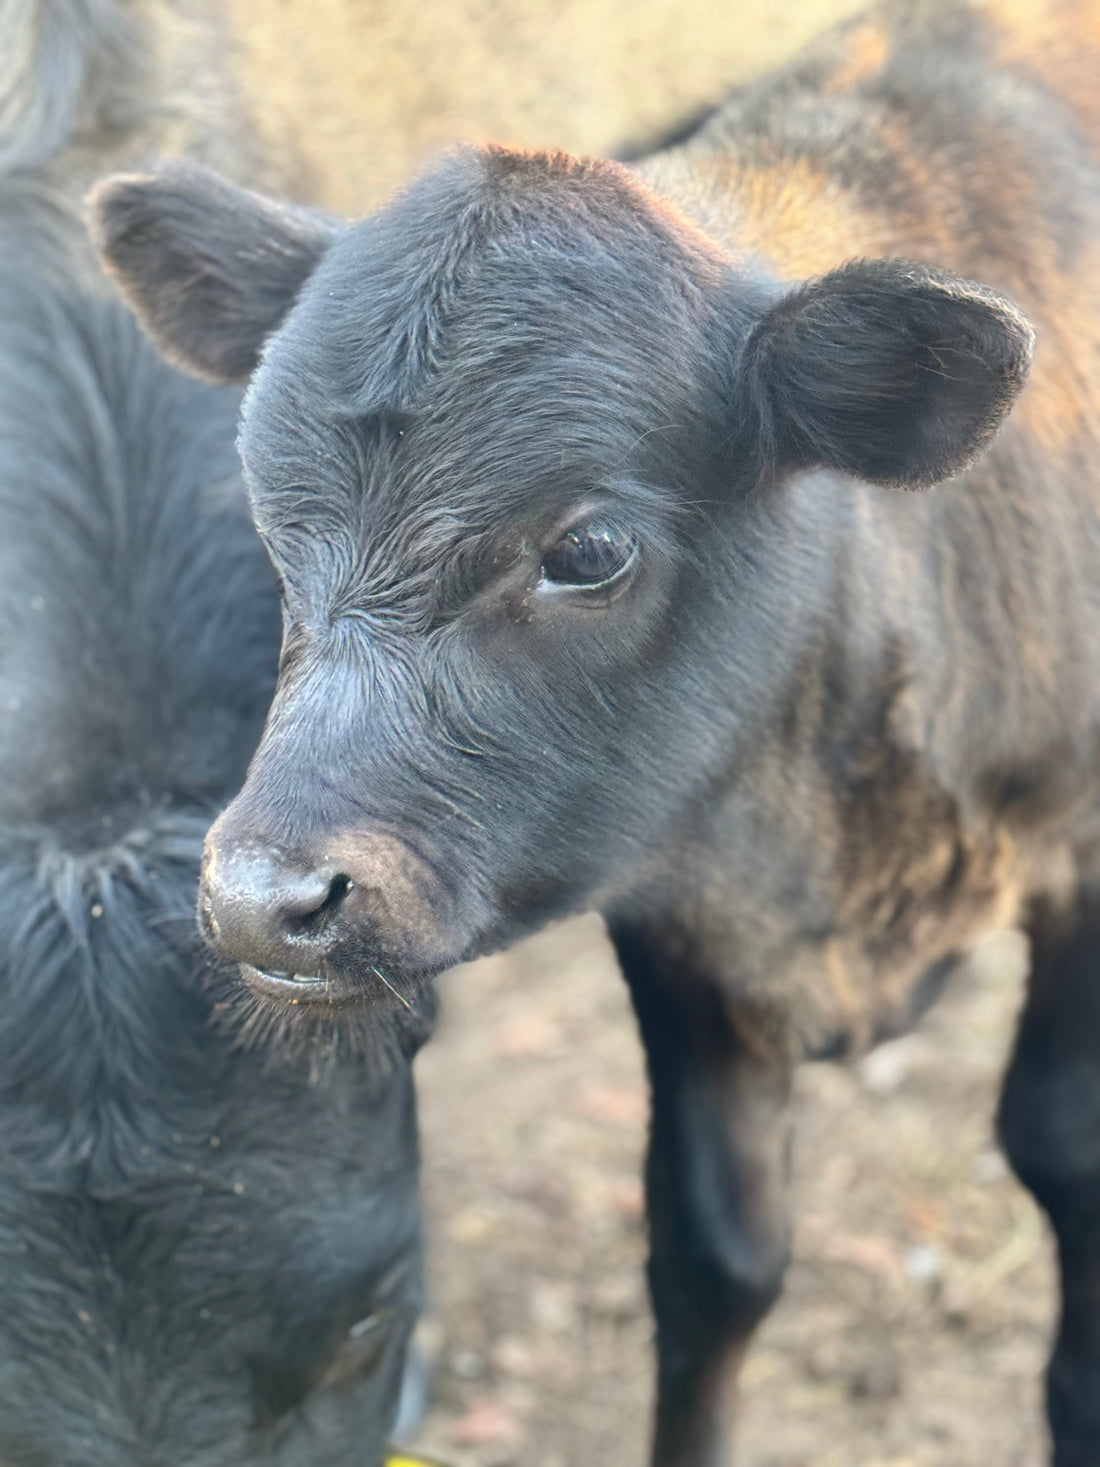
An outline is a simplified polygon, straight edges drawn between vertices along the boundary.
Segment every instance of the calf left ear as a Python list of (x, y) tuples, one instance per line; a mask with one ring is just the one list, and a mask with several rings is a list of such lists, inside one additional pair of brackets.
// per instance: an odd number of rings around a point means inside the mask
[(337, 224), (323, 215), (277, 202), (234, 185), (208, 169), (176, 162), (147, 175), (117, 175), (104, 179), (90, 193), (87, 204), (91, 235), (104, 267), (116, 281), (135, 314), (168, 359), (196, 376), (219, 382), (245, 381), (256, 367), (265, 340), (280, 325), (301, 288), (338, 232)]
[(765, 461), (779, 468), (828, 467), (886, 486), (920, 490), (961, 472), (987, 446), (1025, 382), (1035, 337), (1029, 322), (1008, 300), (974, 283), (919, 265), (897, 260), (856, 261), (798, 289), (770, 308), (752, 329), (742, 361), (751, 430), (759, 434)]

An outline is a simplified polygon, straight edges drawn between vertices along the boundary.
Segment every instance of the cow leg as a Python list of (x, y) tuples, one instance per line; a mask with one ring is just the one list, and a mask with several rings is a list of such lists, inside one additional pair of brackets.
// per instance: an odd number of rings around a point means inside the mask
[(1100, 891), (1092, 891), (1069, 916), (1038, 910), (1029, 926), (1032, 948), (1032, 969), (1028, 995), (1000, 1107), (999, 1128), (1004, 1148), (1017, 1174), (1049, 1215), (1057, 1239), (1061, 1273), (1061, 1317), (1047, 1380), (1048, 1408), (1054, 1443), (1054, 1467), (1095, 1467), (1100, 1461)]
[(754, 1049), (738, 1031), (715, 985), (665, 959), (651, 933), (612, 923), (612, 934), (633, 998), (647, 1055), (652, 1092), (652, 1114), (646, 1177), (650, 1244), (649, 1281), (655, 1316), (658, 1379), (653, 1467), (725, 1467), (731, 1459), (731, 1432), (737, 1372), (754, 1329), (779, 1295), (788, 1255), (787, 1183), (789, 1064)]

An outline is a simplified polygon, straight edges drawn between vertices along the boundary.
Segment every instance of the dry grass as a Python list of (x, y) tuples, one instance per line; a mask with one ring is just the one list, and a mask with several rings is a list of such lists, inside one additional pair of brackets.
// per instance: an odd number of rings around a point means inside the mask
[(240, 64), (264, 132), (304, 192), (349, 215), (368, 210), (437, 151), (457, 141), (492, 141), (610, 154), (627, 142), (658, 134), (720, 95), (733, 83), (784, 58), (832, 19), (859, 8), (855, 0), (632, 0), (344, 0), (227, 0), (241, 46)]

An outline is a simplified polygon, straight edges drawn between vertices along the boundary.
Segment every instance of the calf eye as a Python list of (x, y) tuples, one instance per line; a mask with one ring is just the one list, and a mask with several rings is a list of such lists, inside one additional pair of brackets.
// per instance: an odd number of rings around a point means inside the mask
[(584, 588), (604, 588), (624, 575), (634, 562), (638, 553), (638, 543), (635, 537), (604, 518), (597, 518), (572, 528), (542, 557), (542, 574), (545, 581), (559, 585)]

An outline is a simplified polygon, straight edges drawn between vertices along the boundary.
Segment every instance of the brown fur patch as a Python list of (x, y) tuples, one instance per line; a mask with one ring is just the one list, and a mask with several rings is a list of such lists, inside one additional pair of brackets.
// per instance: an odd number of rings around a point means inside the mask
[(1072, 110), (1078, 124), (1100, 154), (1100, 0), (988, 0), (979, 7), (990, 20), (994, 36), (990, 61), (1042, 82)]
[(888, 220), (871, 215), (835, 177), (805, 158), (779, 160), (773, 165), (742, 168), (729, 180), (738, 213), (738, 236), (745, 251), (766, 259), (778, 276), (793, 280), (823, 274), (857, 255), (890, 254), (892, 233)]
[(431, 869), (411, 851), (407, 844), (386, 832), (346, 830), (334, 833), (318, 853), (320, 861), (345, 874), (353, 884), (347, 901), (359, 903), (378, 926), (383, 949), (407, 961), (432, 963), (440, 953), (449, 956), (461, 945), (453, 927), (451, 903)]
[(879, 74), (892, 54), (892, 41), (878, 17), (871, 16), (854, 27), (850, 35), (847, 54), (824, 84), (826, 93), (839, 93), (858, 86)]
[(1013, 412), (1012, 422), (1029, 435), (1044, 455), (1063, 457), (1078, 443), (1088, 440), (1095, 442), (1100, 430), (1097, 405), (1091, 393), (1089, 357), (1097, 352), (1097, 343), (1088, 337), (1083, 340), (1064, 313), (1050, 317), (1045, 331), (1040, 329), (1035, 358), (1028, 382)]

